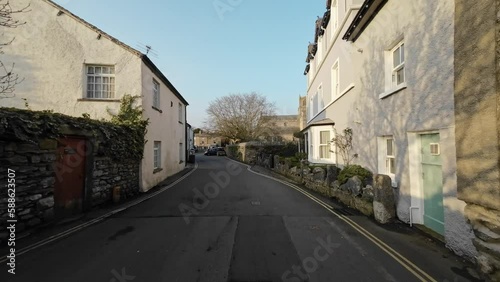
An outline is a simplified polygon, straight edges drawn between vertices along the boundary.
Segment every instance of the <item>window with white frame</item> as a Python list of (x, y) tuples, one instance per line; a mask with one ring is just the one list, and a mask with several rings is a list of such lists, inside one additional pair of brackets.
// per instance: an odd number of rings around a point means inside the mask
[(321, 36), (318, 38), (317, 47), (317, 52), (315, 58), (317, 59), (317, 63), (318, 69), (323, 57), (323, 36)]
[(87, 88), (86, 91), (86, 98), (93, 99), (107, 99), (114, 98), (115, 88), (115, 66), (97, 65), (86, 65)]
[(154, 169), (157, 169), (161, 168), (161, 141), (154, 141), (153, 155), (154, 165)]
[(333, 101), (340, 95), (339, 82), (339, 66), (338, 61), (337, 61), (332, 68), (331, 73), (332, 90), (332, 94), (331, 96)]
[(184, 118), (183, 111), (183, 107), (182, 103), (178, 103), (178, 116), (179, 122), (183, 123)]
[(313, 113), (314, 109), (313, 104), (314, 106), (314, 100), (312, 96), (309, 100), (308, 115), (308, 120), (311, 120), (312, 119), (314, 115)]
[(313, 109), (311, 118), (313, 118), (318, 112), (319, 101), (318, 96), (318, 92), (316, 92), (313, 97)]
[(153, 80), (153, 107), (157, 109), (160, 109), (160, 85), (154, 78)]
[(405, 82), (405, 51), (404, 46), (405, 48), (404, 42), (400, 42), (391, 50), (392, 60), (392, 72), (391, 70), (392, 78), (392, 87), (396, 87)]
[(338, 27), (338, 5), (337, 0), (333, 0), (331, 5), (330, 16), (330, 21), (329, 23), (331, 27), (331, 36), (333, 39), (333, 36), (335, 33)]
[(394, 138), (392, 137), (386, 137), (385, 140), (385, 173), (393, 175), (395, 174), (396, 167), (395, 156), (395, 149)]
[(179, 162), (183, 162), (184, 160), (184, 148), (183, 143), (179, 143)]
[(318, 111), (322, 111), (325, 106), (325, 101), (323, 93), (323, 88), (321, 84), (318, 88), (317, 92), (318, 100)]
[(329, 159), (331, 158), (330, 145), (330, 131), (320, 131), (320, 135), (319, 154), (320, 159)]

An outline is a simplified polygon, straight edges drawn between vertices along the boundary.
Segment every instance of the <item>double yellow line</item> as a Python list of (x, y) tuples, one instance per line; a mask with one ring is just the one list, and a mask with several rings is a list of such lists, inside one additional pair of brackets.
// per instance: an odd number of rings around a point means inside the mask
[(273, 180), (281, 183), (301, 193), (312, 200), (349, 225), (373, 243), (390, 256), (411, 273), (417, 278), (421, 281), (427, 281), (436, 282), (438, 281), (418, 267), (412, 262), (371, 233), (355, 222), (349, 218), (345, 216), (334, 211), (332, 206), (299, 187), (297, 186), (273, 177), (265, 175), (255, 171), (251, 170), (251, 167), (247, 165), (249, 171), (253, 173)]

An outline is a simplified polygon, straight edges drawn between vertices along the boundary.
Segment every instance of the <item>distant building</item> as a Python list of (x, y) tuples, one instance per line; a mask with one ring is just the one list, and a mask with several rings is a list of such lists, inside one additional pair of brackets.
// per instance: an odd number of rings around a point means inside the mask
[(223, 142), (224, 138), (220, 137), (221, 136), (216, 136), (210, 133), (205, 133), (202, 131), (197, 132), (199, 133), (194, 132), (194, 147), (195, 145), (198, 150), (203, 150), (213, 146), (218, 147), (225, 145), (226, 142)]
[(299, 97), (299, 106), (298, 110), (299, 116), (298, 114), (299, 130), (303, 131), (302, 130), (307, 126), (307, 96), (303, 96), (305, 97)]
[(298, 115), (279, 115), (272, 117), (270, 121), (271, 127), (267, 136), (263, 137), (268, 141), (275, 142), (288, 142), (296, 140), (295, 139), (293, 134), (299, 131), (299, 124)]

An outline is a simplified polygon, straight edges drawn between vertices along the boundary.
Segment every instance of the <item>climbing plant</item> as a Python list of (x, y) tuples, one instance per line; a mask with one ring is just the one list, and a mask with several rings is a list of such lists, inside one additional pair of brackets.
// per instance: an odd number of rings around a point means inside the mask
[(348, 127), (343, 130), (342, 134), (337, 133), (336, 129), (334, 129), (335, 133), (335, 137), (333, 138), (331, 142), (335, 145), (336, 151), (341, 157), (345, 166), (349, 166), (351, 161), (355, 158), (357, 158), (359, 154), (352, 154), (351, 151), (353, 147), (352, 142), (353, 137), (353, 133), (351, 128)]

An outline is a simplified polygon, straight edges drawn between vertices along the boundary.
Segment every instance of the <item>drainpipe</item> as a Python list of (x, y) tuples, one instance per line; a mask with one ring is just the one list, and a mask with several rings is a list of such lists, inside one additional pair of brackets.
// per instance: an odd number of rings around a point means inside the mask
[(409, 224), (410, 222), (410, 227), (414, 226), (413, 225), (412, 210), (417, 209), (419, 209), (419, 207), (414, 206), (410, 206), (409, 209), (410, 220)]

